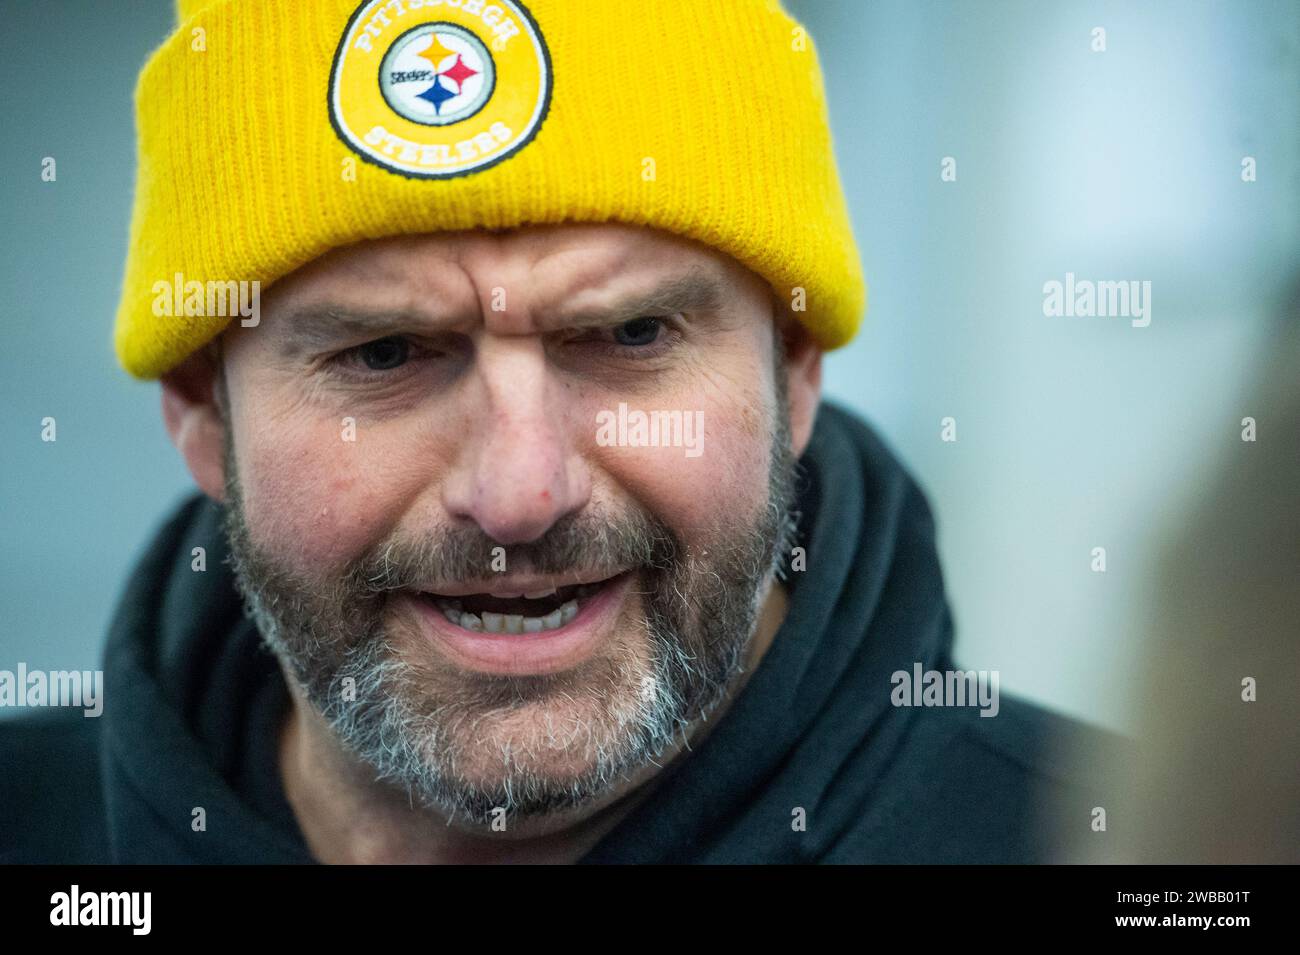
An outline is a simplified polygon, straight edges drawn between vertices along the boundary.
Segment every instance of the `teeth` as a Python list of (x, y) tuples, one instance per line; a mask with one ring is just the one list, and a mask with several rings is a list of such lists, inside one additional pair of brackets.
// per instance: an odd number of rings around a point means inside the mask
[(489, 612), (479, 615), (458, 609), (459, 601), (439, 601), (438, 606), (446, 618), (453, 623), (471, 631), (498, 634), (529, 634), (558, 629), (574, 619), (579, 611), (579, 601), (574, 598), (542, 618), (513, 614), (509, 615)]

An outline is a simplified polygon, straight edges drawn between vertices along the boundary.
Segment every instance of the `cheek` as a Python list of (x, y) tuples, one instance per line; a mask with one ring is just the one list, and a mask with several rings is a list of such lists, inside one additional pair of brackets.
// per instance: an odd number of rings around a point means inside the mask
[(337, 573), (390, 532), (408, 498), (399, 476), (406, 473), (380, 434), (358, 430), (355, 441), (344, 441), (342, 423), (331, 423), (251, 429), (245, 446), (239, 448), (239, 467), (249, 525), (258, 544), (287, 565), (312, 578)]
[(689, 541), (702, 541), (716, 534), (732, 534), (766, 503), (769, 484), (771, 426), (763, 409), (764, 395), (757, 387), (752, 393), (729, 390), (725, 395), (712, 390), (707, 396), (681, 399), (672, 408), (702, 412), (703, 439), (698, 456), (690, 456), (680, 447), (602, 449), (601, 466), (625, 493)]

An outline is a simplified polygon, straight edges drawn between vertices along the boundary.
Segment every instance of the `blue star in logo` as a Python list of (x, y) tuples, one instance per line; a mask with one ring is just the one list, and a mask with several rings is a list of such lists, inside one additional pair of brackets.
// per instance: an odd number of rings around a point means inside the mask
[(457, 95), (440, 85), (441, 76), (435, 76), (433, 86), (421, 93), (417, 94), (416, 98), (424, 99), (432, 104), (435, 109), (435, 113), (440, 114), (440, 107), (447, 100), (453, 98)]

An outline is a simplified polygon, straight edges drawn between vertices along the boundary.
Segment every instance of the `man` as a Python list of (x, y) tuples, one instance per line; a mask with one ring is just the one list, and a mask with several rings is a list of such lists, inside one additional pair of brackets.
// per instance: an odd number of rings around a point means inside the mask
[[(950, 625), (926, 502), (892, 455), (861, 421), (819, 402), (821, 353), (850, 339), (864, 310), (864, 287), (830, 146), (819, 70), (808, 37), (774, 2), (631, 4), (613, 16), (573, 2), (181, 0), (179, 29), (148, 63), (139, 85), (140, 183), (115, 344), (126, 370), (162, 382), (163, 422), (202, 492), (173, 514), (132, 576), (108, 641), (103, 721), (33, 720), (7, 729), (7, 858), (38, 861), (361, 862), (858, 862), (1042, 860), (1088, 823), (1098, 799), (1065, 760), (1090, 732), (1016, 699), (936, 700), (900, 690), (903, 676), (952, 673)], [(74, 768), (84, 779), (78, 800), (51, 799), (47, 787)]]

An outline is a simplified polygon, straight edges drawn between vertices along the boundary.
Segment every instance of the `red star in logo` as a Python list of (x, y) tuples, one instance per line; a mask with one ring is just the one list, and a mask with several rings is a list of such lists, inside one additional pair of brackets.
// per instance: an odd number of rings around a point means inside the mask
[(456, 61), (453, 66), (439, 74), (441, 76), (456, 82), (458, 89), (463, 90), (464, 81), (473, 76), (480, 73), (464, 64), (462, 56), (458, 55)]

